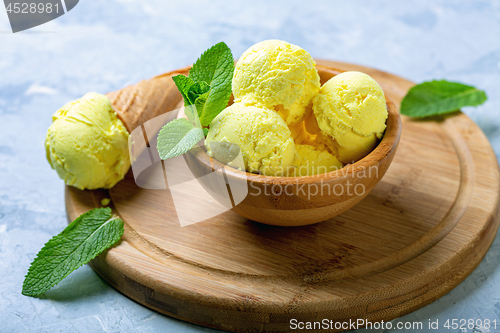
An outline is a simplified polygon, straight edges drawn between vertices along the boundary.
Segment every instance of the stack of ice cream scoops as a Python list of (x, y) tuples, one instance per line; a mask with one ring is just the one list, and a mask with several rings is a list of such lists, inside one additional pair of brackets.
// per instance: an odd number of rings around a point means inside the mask
[(385, 131), (388, 114), (384, 94), (380, 86), (368, 75), (358, 72), (344, 72), (332, 78), (322, 86), (314, 61), (310, 54), (298, 46), (279, 40), (268, 40), (256, 44), (242, 54), (236, 65), (232, 83), (234, 103), (218, 115), (211, 124), (205, 143), (210, 156), (210, 142), (232, 142), (240, 147), (245, 163), (246, 171), (271, 176), (310, 176), (333, 171), (362, 158), (372, 151)]
[[(236, 64), (232, 84), (234, 103), (221, 112), (210, 124), (205, 144), (209, 155), (213, 155), (211, 142), (228, 142), (239, 146), (247, 172), (258, 173), (269, 176), (311, 176), (334, 171), (367, 155), (374, 149), (385, 130), (388, 115), (384, 93), (379, 85), (369, 75), (359, 72), (344, 72), (333, 77), (322, 86), (314, 61), (310, 54), (298, 46), (279, 40), (268, 40), (256, 44), (246, 50)], [(69, 103), (55, 113), (46, 138), (47, 160), (67, 184), (82, 189), (111, 188), (124, 177), (130, 165), (128, 138), (131, 125), (122, 122), (116, 114), (116, 105), (103, 95), (89, 93), (79, 100)], [(135, 115), (132, 119), (142, 119), (140, 115)]]

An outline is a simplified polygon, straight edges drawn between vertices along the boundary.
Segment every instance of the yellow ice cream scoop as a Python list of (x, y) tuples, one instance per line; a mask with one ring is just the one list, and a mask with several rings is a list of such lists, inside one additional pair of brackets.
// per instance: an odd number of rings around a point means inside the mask
[(82, 189), (110, 188), (123, 178), (130, 166), (128, 143), (129, 134), (122, 121), (118, 119), (116, 114), (113, 110), (110, 101), (106, 96), (95, 93), (88, 93), (79, 99), (68, 103), (56, 112), (52, 118), (53, 122), (47, 132), (45, 144), (47, 159), (52, 167), (66, 184)]
[(297, 156), (295, 162), (294, 176), (312, 176), (335, 171), (343, 167), (343, 165), (336, 157), (325, 150), (318, 149), (310, 145), (302, 144), (296, 144)]
[(277, 111), (288, 125), (298, 124), (311, 113), (311, 105), (312, 99), (318, 92), (320, 88), (320, 79), (313, 59), (307, 51), (295, 45), (279, 40), (266, 40), (254, 45), (244, 52), (236, 65), (232, 82), (232, 89), (236, 102), (242, 102), (246, 104), (262, 106)]
[[(386, 127), (386, 120), (388, 115), (384, 93), (376, 81), (368, 75), (360, 72), (352, 71), (336, 75), (322, 86), (319, 93), (313, 100), (313, 108), (315, 119), (322, 134), (334, 140), (338, 154), (338, 159), (344, 163), (352, 163), (362, 158), (374, 149), (378, 141), (382, 137)], [(306, 123), (311, 131), (314, 131), (314, 118)]]
[(270, 176), (286, 176), (293, 163), (296, 151), (294, 142), (291, 133), (283, 119), (273, 110), (239, 103), (235, 103), (224, 110), (211, 122), (205, 144), (209, 155), (215, 157), (216, 153), (212, 144), (217, 142), (230, 143), (238, 146), (242, 154), (246, 171), (259, 173)]

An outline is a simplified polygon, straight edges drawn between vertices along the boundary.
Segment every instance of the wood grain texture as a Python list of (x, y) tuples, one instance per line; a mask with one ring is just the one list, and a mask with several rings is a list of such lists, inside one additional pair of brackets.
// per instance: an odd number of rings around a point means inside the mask
[[(95, 259), (91, 265), (100, 275), (121, 292), (142, 304), (165, 314), (200, 325), (238, 332), (290, 332), (289, 320), (293, 318), (300, 321), (345, 320), (361, 318), (372, 321), (389, 320), (413, 311), (437, 299), (459, 284), (479, 264), (495, 237), (499, 222), (500, 179), (497, 160), (485, 135), (466, 115), (457, 114), (428, 121), (416, 121), (402, 116), (403, 131), (397, 154), (385, 176), (365, 199), (348, 211), (325, 222), (306, 226), (288, 228), (265, 225), (250, 221), (230, 211), (194, 225), (179, 227), (177, 214), (173, 211), (170, 190), (145, 190), (137, 187), (131, 174), (110, 191), (83, 191), (66, 187), (66, 202), (69, 221), (91, 208), (99, 206), (100, 199), (111, 196), (114, 211), (126, 221), (126, 231), (120, 244)], [(374, 77), (397, 106), (412, 83), (396, 76), (373, 69), (349, 64), (318, 60), (318, 64), (345, 70), (360, 70)]]

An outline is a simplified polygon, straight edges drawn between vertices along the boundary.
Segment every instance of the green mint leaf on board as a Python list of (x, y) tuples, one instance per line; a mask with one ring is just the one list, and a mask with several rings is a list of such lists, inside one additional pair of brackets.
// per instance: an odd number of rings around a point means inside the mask
[(442, 80), (438, 81), (432, 81), (424, 82), (411, 88), (402, 101), (401, 106), (401, 113), (413, 117), (420, 118), (445, 114), (453, 112), (465, 106), (476, 106), (485, 102), (487, 98), (485, 92), (470, 86), (459, 83)]
[(176, 119), (169, 122), (161, 129), (158, 135), (157, 148), (160, 158), (164, 160), (170, 158), (172, 158), (185, 153), (191, 149), (195, 144), (204, 138), (203, 130), (199, 127), (195, 127), (192, 122), (184, 118)]
[(209, 129), (207, 128), (203, 128), (203, 132), (205, 137), (208, 135)]
[(184, 99), (184, 104), (187, 105), (193, 105), (195, 100), (190, 100), (189, 93), (195, 83), (192, 79), (186, 76), (182, 75), (177, 75), (171, 78), (173, 79), (173, 80)]
[(40, 251), (30, 267), (23, 283), (22, 294), (29, 296), (35, 296), (40, 295), (54, 286), (79, 267), (87, 263), (101, 253), (116, 243), (124, 233), (124, 224), (121, 219), (112, 217), (111, 208), (98, 208), (83, 214), (66, 227), (61, 233), (48, 241)]
[(206, 101), (198, 104), (204, 107), (199, 111), (201, 126), (209, 126), (212, 120), (227, 106), (231, 93), (231, 86), (234, 69), (234, 59), (230, 49), (224, 42), (220, 42), (203, 53), (190, 70), (189, 77), (196, 82), (206, 82), (210, 87)]

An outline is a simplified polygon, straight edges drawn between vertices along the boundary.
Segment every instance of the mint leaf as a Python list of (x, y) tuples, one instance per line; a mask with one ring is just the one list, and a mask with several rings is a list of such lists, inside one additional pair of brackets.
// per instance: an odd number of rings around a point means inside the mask
[(203, 132), (205, 137), (208, 135), (209, 129), (205, 127), (204, 129), (203, 127)]
[(112, 217), (111, 208), (97, 208), (83, 214), (75, 220), (69, 225), (58, 235), (49, 240), (40, 251), (30, 267), (23, 283), (22, 294), (28, 296), (35, 296), (40, 295), (54, 286), (76, 269), (92, 260), (99, 254), (116, 243), (124, 233), (124, 224), (121, 219)]
[(402, 101), (401, 106), (401, 113), (408, 116), (420, 118), (450, 113), (456, 111), (462, 107), (467, 106), (476, 106), (484, 103), (487, 99), (485, 92), (470, 86), (459, 83), (441, 80), (439, 81), (432, 81), (424, 82), (411, 88)]
[(206, 82), (202, 81), (201, 82), (197, 82), (191, 86), (188, 95), (191, 101), (195, 102), (198, 97), (206, 93), (210, 90), (210, 87)]
[(173, 80), (184, 99), (184, 104), (185, 106), (194, 104), (195, 100), (191, 100), (189, 94), (190, 91), (195, 83), (192, 79), (186, 76), (182, 75), (177, 75), (171, 78)]
[(220, 42), (203, 53), (190, 70), (189, 77), (197, 82), (207, 82), (210, 86), (210, 90), (208, 96), (204, 102), (199, 104), (202, 109), (198, 111), (202, 126), (208, 126), (215, 117), (227, 106), (231, 93), (231, 85), (234, 69), (234, 60), (230, 49), (224, 42)]
[[(209, 92), (199, 96), (198, 97), (195, 101), (195, 105), (198, 112), (198, 115), (200, 119), (200, 123), (201, 121), (201, 117), (202, 117), (206, 102), (209, 96)], [(208, 125), (203, 125), (206, 126)]]
[(197, 101), (201, 96), (205, 96), (203, 98), (205, 101), (209, 94), (209, 91), (210, 87), (206, 82), (202, 81), (203, 82), (196, 82), (192, 87), (189, 93), (190, 100), (194, 101), (193, 105), (194, 104), (197, 105), (197, 112), (200, 117), (201, 115), (203, 108), (198, 107), (197, 102)]
[(193, 65), (189, 72), (189, 78), (190, 78), (197, 82), (203, 81), (209, 84), (213, 81), (216, 75), (217, 70), (221, 68), (221, 63), (227, 62), (229, 60), (226, 56), (231, 55), (231, 65), (234, 65), (230, 49), (224, 42), (219, 42), (208, 49), (201, 55)]
[(170, 158), (183, 154), (190, 150), (198, 141), (204, 139), (203, 130), (199, 127), (195, 127), (192, 122), (184, 118), (176, 119), (169, 122), (161, 129), (158, 136), (157, 147), (160, 158), (164, 160)]
[(210, 85), (204, 81), (200, 81), (202, 82), (196, 82), (199, 83), (200, 89), (200, 94), (203, 94), (209, 91), (210, 89)]
[(179, 75), (172, 77), (173, 80), (184, 99), (184, 106), (195, 104), (196, 99), (201, 95), (205, 94), (210, 90), (210, 86), (204, 81), (198, 82), (193, 81), (192, 79), (186, 76), (182, 75)]
[(184, 107), (184, 112), (188, 119), (194, 126), (195, 127), (201, 128), (201, 126), (197, 112), (197, 109), (195, 105), (188, 105)]
[(158, 136), (157, 148), (161, 159), (166, 159), (180, 155), (186, 152), (199, 141), (205, 138), (208, 132), (208, 128), (201, 128), (209, 126), (212, 120), (227, 106), (231, 93), (231, 87), (234, 68), (234, 61), (231, 51), (224, 42), (215, 45), (203, 53), (190, 70), (188, 77), (181, 75), (174, 76), (173, 80), (184, 99), (185, 111), (188, 119), (178, 119), (170, 122), (163, 127)]

